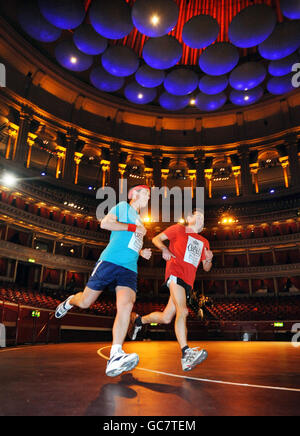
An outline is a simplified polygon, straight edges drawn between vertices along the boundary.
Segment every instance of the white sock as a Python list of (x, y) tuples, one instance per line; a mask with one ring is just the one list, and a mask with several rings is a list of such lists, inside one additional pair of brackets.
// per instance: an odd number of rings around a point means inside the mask
[(122, 345), (118, 344), (114, 344), (116, 345), (112, 345), (110, 355), (110, 357), (116, 353), (120, 353), (122, 350)]
[(69, 310), (74, 306), (70, 304), (68, 300), (64, 303), (64, 307), (68, 310)]

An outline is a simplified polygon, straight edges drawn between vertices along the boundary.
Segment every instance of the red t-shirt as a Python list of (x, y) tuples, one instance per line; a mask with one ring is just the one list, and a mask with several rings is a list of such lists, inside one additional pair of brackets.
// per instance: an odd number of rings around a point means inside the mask
[(167, 280), (171, 274), (180, 278), (193, 288), (197, 269), (201, 261), (205, 260), (205, 248), (209, 249), (209, 241), (197, 233), (187, 233), (184, 225), (176, 224), (166, 229), (163, 233), (166, 235), (170, 242), (169, 247), (170, 252), (177, 258), (171, 258), (166, 264), (165, 280)]

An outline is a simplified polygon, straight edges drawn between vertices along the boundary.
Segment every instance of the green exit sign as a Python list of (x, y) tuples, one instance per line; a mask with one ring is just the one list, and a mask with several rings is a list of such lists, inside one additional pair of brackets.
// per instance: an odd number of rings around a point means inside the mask
[(39, 318), (40, 316), (40, 311), (36, 310), (33, 310), (31, 314), (33, 318), (34, 317)]
[(283, 327), (284, 325), (284, 323), (282, 322), (274, 322), (274, 327)]

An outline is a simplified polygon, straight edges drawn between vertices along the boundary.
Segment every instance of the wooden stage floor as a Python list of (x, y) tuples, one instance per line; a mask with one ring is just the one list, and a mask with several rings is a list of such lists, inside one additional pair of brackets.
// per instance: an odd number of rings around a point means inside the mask
[[(208, 350), (208, 359), (192, 371), (184, 373), (181, 368), (179, 348), (177, 342), (125, 342), (124, 350), (128, 352), (137, 352), (140, 357), (139, 366), (132, 371), (111, 379), (105, 375), (106, 358), (109, 354), (110, 343), (78, 343), (39, 345), (0, 349), (0, 416), (241, 416), (300, 416), (300, 349), (287, 342), (209, 342), (201, 343), (201, 348)], [(197, 342), (190, 342), (190, 346), (200, 346)]]

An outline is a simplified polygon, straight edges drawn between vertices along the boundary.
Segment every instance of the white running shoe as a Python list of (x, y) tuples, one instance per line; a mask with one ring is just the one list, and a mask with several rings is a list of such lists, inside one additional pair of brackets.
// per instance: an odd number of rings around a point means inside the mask
[(181, 359), (182, 367), (183, 371), (189, 371), (193, 369), (197, 365), (201, 363), (207, 358), (208, 354), (206, 350), (201, 350), (197, 347), (193, 348), (188, 348), (185, 353), (183, 358)]
[(57, 306), (55, 313), (55, 317), (57, 318), (61, 318), (66, 315), (66, 313), (72, 308), (67, 309), (65, 306), (65, 304), (75, 295), (71, 295), (64, 301)]
[(114, 377), (117, 376), (126, 371), (129, 371), (136, 367), (139, 361), (139, 357), (136, 353), (126, 354), (123, 350), (120, 352), (118, 352), (114, 354), (113, 355), (107, 363), (106, 371), (106, 375), (110, 377)]

